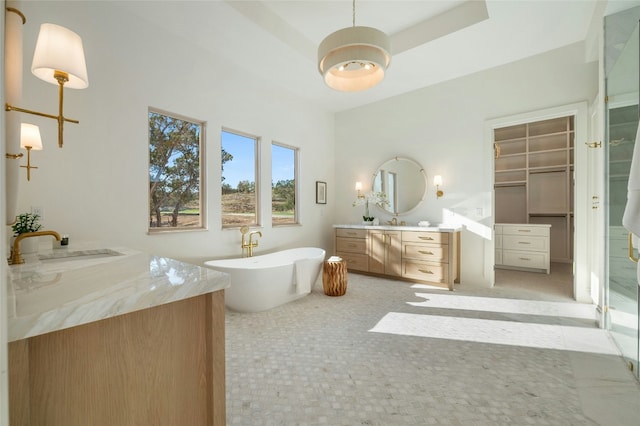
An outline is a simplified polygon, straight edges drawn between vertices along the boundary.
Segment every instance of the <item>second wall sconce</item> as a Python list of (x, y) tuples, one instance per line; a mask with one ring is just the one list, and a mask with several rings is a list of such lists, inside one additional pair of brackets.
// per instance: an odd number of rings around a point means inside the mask
[(436, 188), (436, 194), (437, 198), (441, 198), (443, 195), (444, 194), (440, 187), (442, 184), (442, 176), (440, 175), (436, 175), (435, 174), (433, 183)]
[(69, 88), (80, 89), (88, 87), (88, 78), (82, 42), (81, 38), (74, 32), (64, 27), (54, 24), (46, 23), (41, 25), (34, 54), (31, 70), (35, 76), (45, 81), (59, 86), (59, 108), (58, 115), (48, 114), (18, 107), (6, 103), (5, 111), (16, 111), (54, 119), (58, 121), (58, 141), (59, 147), (63, 147), (63, 122), (79, 123), (80, 121), (64, 117), (63, 110), (63, 90), (65, 86)]
[(39, 129), (39, 127), (35, 125), (26, 123), (21, 123), (21, 129), (20, 146), (27, 150), (27, 165), (21, 165), (20, 167), (27, 169), (27, 180), (30, 181), (31, 169), (36, 169), (39, 167), (32, 166), (30, 160), (31, 150), (43, 150)]
[(359, 199), (364, 198), (364, 195), (361, 194), (362, 187), (362, 183), (360, 182), (356, 182), (355, 187), (355, 188), (357, 192), (357, 198)]

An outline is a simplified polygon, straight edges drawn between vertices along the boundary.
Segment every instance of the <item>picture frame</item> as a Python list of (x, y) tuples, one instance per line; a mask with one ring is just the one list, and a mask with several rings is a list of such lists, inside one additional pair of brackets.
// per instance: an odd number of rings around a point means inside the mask
[(316, 204), (326, 204), (327, 202), (327, 183), (325, 182), (320, 181), (316, 181)]

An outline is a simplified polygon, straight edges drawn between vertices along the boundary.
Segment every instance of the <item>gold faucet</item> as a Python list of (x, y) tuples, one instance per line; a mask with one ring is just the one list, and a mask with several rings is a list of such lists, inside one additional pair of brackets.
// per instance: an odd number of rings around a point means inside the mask
[(36, 237), (49, 235), (54, 237), (57, 241), (61, 241), (61, 236), (58, 232), (50, 230), (46, 230), (44, 231), (28, 232), (18, 235), (15, 239), (12, 246), (9, 264), (21, 264), (25, 262), (21, 255), (20, 248), (20, 242), (24, 239), (32, 237)]
[(387, 220), (387, 224), (396, 226), (398, 224), (397, 221), (397, 217), (393, 217), (392, 220), (388, 221)]
[(253, 256), (253, 248), (258, 246), (258, 240), (254, 241), (252, 240), (254, 235), (257, 234), (261, 237), (262, 237), (262, 235), (261, 231), (254, 231), (249, 234), (248, 254), (250, 258), (251, 257)]
[[(247, 251), (248, 257), (253, 257), (253, 248), (258, 246), (258, 241), (253, 241), (253, 235), (257, 234), (262, 237), (261, 231), (249, 232), (249, 228), (247, 226), (243, 226), (239, 229), (242, 234), (242, 238), (241, 247), (244, 254), (244, 250), (246, 247)], [(249, 242), (245, 242), (245, 234), (249, 233)]]

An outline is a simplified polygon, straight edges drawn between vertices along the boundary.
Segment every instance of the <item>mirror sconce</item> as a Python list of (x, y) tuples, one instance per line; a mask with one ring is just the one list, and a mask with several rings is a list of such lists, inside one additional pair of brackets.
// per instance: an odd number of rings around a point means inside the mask
[(358, 199), (362, 199), (365, 198), (364, 195), (361, 194), (362, 187), (362, 183), (360, 182), (356, 182), (355, 187), (356, 192), (357, 190), (357, 197)]
[(435, 174), (433, 183), (436, 188), (436, 196), (437, 198), (441, 198), (444, 194), (444, 193), (440, 188), (440, 187), (442, 184), (442, 176), (440, 175), (436, 175)]
[[(35, 76), (49, 83), (58, 85), (59, 89), (58, 115), (44, 113), (19, 107), (5, 103), (5, 110), (26, 113), (48, 118), (55, 119), (58, 123), (58, 144), (61, 149), (63, 145), (63, 132), (64, 122), (79, 123), (79, 121), (65, 117), (63, 113), (63, 97), (64, 87), (82, 89), (88, 87), (88, 78), (82, 40), (76, 33), (64, 27), (48, 23), (43, 23), (40, 28), (33, 59), (31, 70)], [(6, 11), (16, 13), (21, 17), (24, 25), (26, 20), (23, 14), (17, 9), (8, 7)]]

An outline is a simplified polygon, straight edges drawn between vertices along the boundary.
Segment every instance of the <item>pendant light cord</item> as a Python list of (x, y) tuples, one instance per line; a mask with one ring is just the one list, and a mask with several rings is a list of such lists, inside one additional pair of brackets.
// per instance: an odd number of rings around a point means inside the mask
[(354, 28), (355, 26), (355, 0), (353, 0), (352, 7), (352, 24)]

